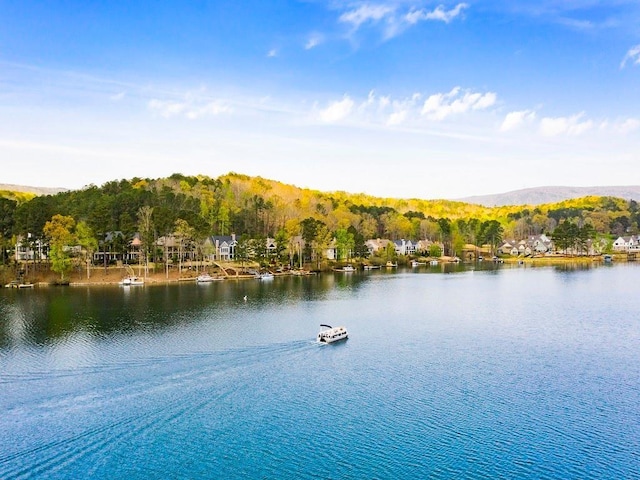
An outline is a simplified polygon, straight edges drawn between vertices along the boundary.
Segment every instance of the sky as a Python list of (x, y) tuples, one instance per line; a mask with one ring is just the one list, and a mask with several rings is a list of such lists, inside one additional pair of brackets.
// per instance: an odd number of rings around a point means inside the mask
[(64, 1), (0, 0), (0, 183), (74, 189), (120, 179), (165, 177), (175, 173), (215, 177), (232, 172), (267, 178), (307, 188), (401, 198), (456, 198), (550, 185), (583, 186), (640, 184), (640, 3), (636, 0), (489, 0), (483, 1), (357, 0), (135, 1)]

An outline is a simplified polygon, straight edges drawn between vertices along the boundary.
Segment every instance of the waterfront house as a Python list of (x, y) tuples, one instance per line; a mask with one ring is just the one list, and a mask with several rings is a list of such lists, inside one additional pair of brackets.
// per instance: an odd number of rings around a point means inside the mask
[(544, 233), (539, 235), (533, 235), (529, 236), (526, 244), (533, 252), (538, 253), (546, 253), (552, 251), (553, 247), (552, 241)]
[(29, 232), (26, 237), (19, 235), (16, 240), (15, 255), (15, 261), (41, 261), (46, 260), (48, 253), (48, 244), (43, 240), (37, 238)]
[(508, 255), (517, 256), (519, 254), (515, 239), (510, 241), (505, 241), (497, 250), (497, 254)]
[(214, 236), (210, 237), (209, 241), (213, 248), (213, 252), (210, 256), (212, 261), (229, 261), (234, 259), (235, 255), (235, 250), (237, 245), (236, 234), (232, 234), (229, 236)]
[(136, 263), (140, 260), (142, 242), (139, 233), (136, 232), (130, 240), (127, 239), (122, 231), (110, 231), (105, 233), (103, 238), (98, 241), (98, 249), (93, 255), (93, 262), (99, 264), (105, 264), (114, 263), (119, 261), (127, 263)]
[(415, 244), (410, 240), (401, 239), (393, 241), (395, 251), (399, 255), (407, 256), (415, 254), (416, 250)]
[(369, 252), (369, 255), (375, 255), (379, 251), (384, 250), (388, 244), (392, 243), (390, 240), (377, 238), (378, 239), (371, 239), (366, 241), (365, 244)]
[(639, 237), (629, 236), (619, 236), (613, 243), (613, 250), (616, 251), (626, 252), (633, 251), (637, 251), (640, 247), (640, 242)]

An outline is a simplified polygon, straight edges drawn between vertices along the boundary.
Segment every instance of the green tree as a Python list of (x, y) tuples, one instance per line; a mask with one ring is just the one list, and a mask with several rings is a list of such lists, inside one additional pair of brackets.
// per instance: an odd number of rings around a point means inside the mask
[(175, 236), (178, 242), (178, 251), (179, 273), (182, 273), (182, 264), (183, 258), (185, 255), (189, 259), (189, 251), (194, 237), (195, 231), (186, 220), (179, 218), (175, 221)]
[(344, 260), (348, 260), (352, 254), (355, 243), (353, 234), (347, 231), (347, 229), (338, 229), (335, 233), (337, 256), (338, 261)]
[(275, 241), (276, 249), (275, 253), (276, 257), (279, 262), (283, 262), (286, 260), (285, 255), (289, 241), (289, 237), (285, 228), (280, 228), (276, 233), (274, 241)]
[(309, 261), (312, 261), (313, 247), (321, 227), (325, 226), (324, 222), (315, 219), (311, 217), (308, 217), (300, 222), (301, 228), (301, 234), (304, 244), (303, 257)]
[(17, 202), (13, 200), (0, 197), (0, 260), (3, 265), (8, 263), (9, 256), (8, 251), (11, 244), (12, 234), (15, 223), (15, 213), (17, 206)]
[(75, 232), (78, 244), (81, 246), (87, 271), (87, 279), (91, 278), (90, 277), (91, 266), (93, 255), (98, 250), (98, 242), (92, 230), (85, 221), (81, 221), (76, 224)]
[(352, 226), (348, 227), (348, 231), (353, 237), (354, 241), (353, 252), (356, 258), (368, 258), (369, 252), (365, 242), (366, 240), (364, 236), (356, 230), (356, 228)]
[(484, 244), (489, 244), (492, 249), (492, 254), (494, 253), (498, 246), (502, 243), (504, 230), (500, 223), (496, 220), (490, 220), (482, 223), (478, 237), (480, 241)]
[(444, 253), (446, 254), (451, 251), (452, 229), (451, 225), (451, 221), (447, 218), (441, 218), (437, 220), (437, 222), (440, 230), (441, 238), (445, 251)]
[(251, 240), (249, 236), (243, 233), (238, 240), (235, 249), (234, 260), (241, 263), (241, 269), (244, 270), (244, 264), (248, 261), (250, 257), (251, 245)]
[(69, 252), (69, 247), (75, 243), (73, 232), (75, 221), (72, 217), (57, 214), (52, 217), (50, 221), (46, 222), (43, 231), (49, 242), (50, 248), (49, 254), (51, 262), (51, 269), (55, 272), (61, 274), (61, 280), (64, 281), (64, 275), (71, 269), (72, 265), (71, 256)]

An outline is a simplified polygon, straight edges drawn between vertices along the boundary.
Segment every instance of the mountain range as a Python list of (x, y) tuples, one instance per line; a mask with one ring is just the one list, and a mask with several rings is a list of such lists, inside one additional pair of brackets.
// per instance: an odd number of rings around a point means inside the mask
[(608, 196), (630, 200), (640, 201), (640, 186), (604, 186), (582, 187), (556, 186), (545, 186), (518, 190), (496, 194), (477, 196), (473, 196), (455, 199), (462, 202), (482, 205), (488, 207), (511, 205), (538, 205), (559, 202), (565, 200), (589, 196)]
[(58, 193), (68, 191), (68, 189), (62, 188), (35, 187), (31, 186), (27, 186), (8, 184), (0, 184), (0, 191), (4, 191), (30, 193), (38, 195), (54, 195)]

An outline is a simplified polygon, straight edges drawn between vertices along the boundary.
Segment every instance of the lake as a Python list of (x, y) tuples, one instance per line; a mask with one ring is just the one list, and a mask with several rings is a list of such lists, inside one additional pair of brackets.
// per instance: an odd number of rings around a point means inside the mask
[[(68, 479), (227, 478), (472, 478), (640, 478), (640, 266), (626, 264), (586, 268), (456, 267), (445, 272), (438, 268), (327, 274), (317, 276), (136, 287), (60, 287), (0, 291), (0, 478)], [(345, 325), (350, 339), (328, 346), (314, 342), (321, 324)]]

